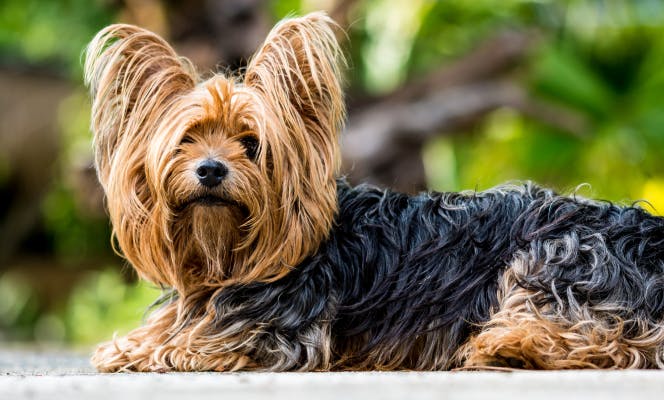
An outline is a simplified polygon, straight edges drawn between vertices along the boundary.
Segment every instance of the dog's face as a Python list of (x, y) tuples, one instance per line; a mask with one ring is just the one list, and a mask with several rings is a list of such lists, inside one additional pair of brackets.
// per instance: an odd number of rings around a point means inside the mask
[[(160, 203), (169, 211), (168, 225), (162, 228), (171, 233), (173, 243), (177, 248), (178, 259), (173, 261), (183, 264), (193, 272), (204, 272), (212, 278), (229, 278), (233, 273), (232, 269), (244, 262), (244, 252), (239, 249), (255, 225), (250, 219), (271, 218), (267, 215), (262, 215), (263, 205), (275, 202), (274, 193), (269, 191), (272, 171), (262, 166), (265, 162), (260, 144), (268, 142), (265, 137), (266, 117), (260, 97), (255, 93), (220, 76), (211, 79), (184, 96), (162, 117), (165, 125), (156, 131), (158, 146), (153, 142), (147, 151), (150, 164), (157, 175), (152, 179), (157, 193), (161, 193)], [(182, 115), (182, 109), (187, 109), (192, 114)]]
[(183, 291), (230, 282), (277, 279), (315, 250), (330, 230), (336, 207), (336, 176), (338, 164), (337, 135), (345, 113), (339, 79), (339, 50), (328, 18), (320, 13), (285, 21), (275, 27), (248, 66), (244, 78), (233, 79), (219, 74), (201, 82), (187, 61), (179, 58), (168, 44), (152, 33), (130, 25), (113, 25), (101, 31), (87, 48), (86, 79), (93, 97), (92, 129), (95, 136), (96, 167), (107, 197), (109, 212), (120, 249), (143, 278)]

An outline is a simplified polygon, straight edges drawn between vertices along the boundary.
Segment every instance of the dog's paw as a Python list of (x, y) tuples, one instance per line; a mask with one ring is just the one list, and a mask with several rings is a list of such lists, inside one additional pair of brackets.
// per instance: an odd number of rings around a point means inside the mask
[(153, 351), (145, 346), (141, 346), (125, 338), (122, 339), (115, 339), (109, 342), (103, 343), (98, 346), (91, 360), (92, 365), (100, 372), (165, 372), (171, 369), (154, 362), (152, 355)]
[(115, 340), (99, 345), (95, 351), (91, 359), (92, 364), (99, 372), (111, 372), (132, 371), (131, 362), (128, 349), (123, 349), (119, 343)]

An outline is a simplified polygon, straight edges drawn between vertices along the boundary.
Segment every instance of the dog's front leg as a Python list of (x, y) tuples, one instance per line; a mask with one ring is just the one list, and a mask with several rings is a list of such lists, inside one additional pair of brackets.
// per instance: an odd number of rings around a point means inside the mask
[(222, 336), (201, 332), (201, 328), (209, 327), (205, 320), (192, 323), (182, 328), (175, 328), (177, 316), (177, 305), (173, 303), (158, 311), (149, 318), (145, 325), (132, 331), (127, 335), (102, 344), (96, 350), (92, 358), (92, 363), (100, 372), (125, 372), (129, 371), (140, 372), (195, 371), (232, 371), (242, 369), (258, 369), (257, 365), (245, 354), (246, 343), (251, 342), (252, 334), (247, 336), (237, 333), (236, 337)]
[(97, 349), (92, 359), (93, 364), (100, 372), (123, 372), (127, 371), (140, 372), (198, 371), (231, 371), (243, 369), (255, 369), (256, 367), (249, 357), (239, 353), (217, 352), (207, 352), (178, 343), (159, 345), (147, 342), (140, 342), (131, 332), (128, 336), (101, 344)]

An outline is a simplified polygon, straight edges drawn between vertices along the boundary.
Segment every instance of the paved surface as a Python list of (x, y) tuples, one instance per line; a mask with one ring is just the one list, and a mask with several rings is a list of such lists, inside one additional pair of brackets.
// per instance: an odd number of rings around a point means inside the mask
[(622, 399), (664, 399), (664, 371), (608, 371), (528, 372), (503, 373), (497, 372), (451, 372), (429, 373), (404, 372), (336, 373), (234, 373), (120, 374), (97, 374), (88, 366), (87, 357), (60, 352), (36, 353), (32, 352), (0, 350), (0, 399), (119, 399), (124, 400), (143, 399), (240, 399), (244, 400), (261, 399), (315, 400), (340, 399), (461, 399), (465, 400), (484, 399)]

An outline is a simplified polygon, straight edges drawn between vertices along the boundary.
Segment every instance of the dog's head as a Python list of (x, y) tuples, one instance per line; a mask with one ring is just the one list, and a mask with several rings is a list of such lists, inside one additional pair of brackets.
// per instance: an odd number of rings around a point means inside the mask
[(202, 286), (215, 286), (219, 283), (276, 280), (314, 251), (330, 230), (337, 206), (335, 179), (338, 167), (338, 133), (345, 115), (340, 81), (340, 53), (329, 18), (320, 13), (283, 21), (276, 26), (250, 62), (243, 77), (233, 78), (219, 74), (202, 82), (188, 61), (179, 57), (160, 36), (131, 25), (112, 25), (99, 32), (88, 46), (84, 76), (92, 95), (92, 124), (97, 174), (105, 191), (115, 237), (122, 252), (144, 279), (183, 291)]

